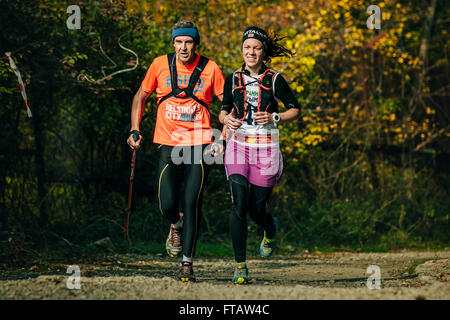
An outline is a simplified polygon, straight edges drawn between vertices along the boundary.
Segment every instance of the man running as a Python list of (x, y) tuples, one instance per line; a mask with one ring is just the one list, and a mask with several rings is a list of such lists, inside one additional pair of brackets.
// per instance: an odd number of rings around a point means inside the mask
[[(174, 25), (172, 33), (172, 42), (176, 52), (155, 58), (148, 70), (139, 90), (134, 97), (131, 114), (131, 129), (127, 142), (131, 149), (139, 149), (142, 141), (139, 125), (143, 114), (146, 99), (155, 89), (158, 102), (157, 116), (153, 142), (158, 144), (157, 180), (159, 208), (161, 212), (171, 223), (169, 234), (166, 241), (166, 252), (172, 257), (182, 256), (179, 277), (182, 282), (195, 281), (194, 273), (192, 267), (201, 215), (202, 192), (205, 186), (210, 167), (201, 159), (206, 147), (213, 142), (209, 106), (214, 93), (221, 101), (223, 96), (224, 75), (216, 63), (196, 53), (197, 47), (200, 43), (200, 37), (194, 22), (182, 21)], [(184, 191), (181, 195), (184, 209), (183, 216), (179, 212), (178, 190), (184, 179)], [(139, 138), (136, 142), (132, 137), (133, 133), (139, 134)]]

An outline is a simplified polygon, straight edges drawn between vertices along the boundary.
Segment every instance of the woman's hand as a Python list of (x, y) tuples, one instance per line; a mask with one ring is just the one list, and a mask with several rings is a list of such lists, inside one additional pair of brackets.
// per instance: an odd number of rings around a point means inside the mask
[(267, 112), (255, 112), (253, 118), (258, 125), (262, 125), (269, 124), (274, 122), (272, 114)]
[(234, 109), (233, 111), (225, 116), (223, 120), (224, 120), (224, 123), (229, 129), (234, 130), (238, 129), (242, 124), (242, 122), (238, 119), (234, 117)]

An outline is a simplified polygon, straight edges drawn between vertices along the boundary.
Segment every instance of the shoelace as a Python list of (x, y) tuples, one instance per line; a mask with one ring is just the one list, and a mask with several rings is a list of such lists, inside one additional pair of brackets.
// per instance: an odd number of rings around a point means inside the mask
[(192, 266), (190, 263), (182, 263), (182, 274), (186, 275), (190, 275), (191, 274)]
[(269, 242), (264, 239), (264, 241), (263, 246), (269, 248), (271, 248), (271, 242)]
[(238, 266), (238, 274), (241, 274), (241, 272), (245, 272), (246, 268), (243, 264), (239, 263)]
[(172, 227), (172, 234), (173, 246), (180, 246), (181, 244), (181, 234), (180, 230), (177, 229)]

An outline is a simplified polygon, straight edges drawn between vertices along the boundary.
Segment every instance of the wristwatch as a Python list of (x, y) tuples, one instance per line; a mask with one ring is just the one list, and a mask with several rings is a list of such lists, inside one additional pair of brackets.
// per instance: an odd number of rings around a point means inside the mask
[(273, 114), (272, 112), (273, 121), (276, 125), (281, 119), (278, 113), (274, 112)]

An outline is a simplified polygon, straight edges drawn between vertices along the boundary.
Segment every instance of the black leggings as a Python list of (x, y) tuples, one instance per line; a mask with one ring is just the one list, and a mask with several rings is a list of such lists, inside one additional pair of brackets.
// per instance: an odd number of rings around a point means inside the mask
[[(202, 155), (206, 145), (195, 147), (176, 147), (161, 145), (158, 149), (158, 165), (157, 178), (159, 207), (162, 214), (174, 225), (179, 219), (179, 190), (184, 178), (184, 190), (181, 196), (184, 217), (182, 237), (183, 249), (183, 255), (190, 257), (194, 257), (200, 223), (201, 213), (202, 193), (204, 189), (209, 171), (209, 166), (203, 163)], [(174, 158), (171, 151), (175, 148), (179, 148), (175, 155), (178, 155)], [(181, 164), (180, 155), (184, 160)]]
[(274, 187), (261, 187), (249, 184), (246, 178), (241, 175), (235, 174), (229, 176), (232, 195), (232, 213), (230, 219), (230, 229), (235, 257), (236, 262), (245, 262), (246, 258), (247, 224), (247, 210), (252, 220), (257, 224), (263, 227), (268, 238), (273, 238), (275, 234), (275, 227), (273, 219), (267, 212), (267, 203), (273, 188)]

